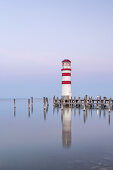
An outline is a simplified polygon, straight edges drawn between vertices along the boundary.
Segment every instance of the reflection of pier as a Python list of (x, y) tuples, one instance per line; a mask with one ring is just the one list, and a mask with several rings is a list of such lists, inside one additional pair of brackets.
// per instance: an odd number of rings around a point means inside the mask
[(71, 121), (72, 113), (72, 109), (68, 107), (65, 107), (62, 111), (61, 115), (62, 121), (62, 140), (63, 146), (68, 148), (69, 147), (71, 146)]

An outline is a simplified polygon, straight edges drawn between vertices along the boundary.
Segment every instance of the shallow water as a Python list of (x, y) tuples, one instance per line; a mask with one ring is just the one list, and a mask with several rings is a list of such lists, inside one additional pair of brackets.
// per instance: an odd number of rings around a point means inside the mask
[(113, 169), (113, 111), (109, 114), (108, 109), (100, 111), (95, 109), (91, 110), (89, 109), (83, 113), (83, 109), (78, 109), (64, 108), (63, 112), (59, 107), (54, 110), (51, 100), (48, 109), (44, 112), (43, 108), (43, 104), (41, 99), (35, 99), (33, 107), (29, 113), (28, 108), (28, 102), (26, 99), (22, 100), (16, 100), (16, 108), (14, 112), (13, 100), (9, 99), (10, 100), (0, 100), (0, 169), (5, 170), (32, 170), (30, 169), (37, 170), (71, 170), (75, 169), (79, 170), (90, 169), (98, 169), (102, 170), (109, 169)]

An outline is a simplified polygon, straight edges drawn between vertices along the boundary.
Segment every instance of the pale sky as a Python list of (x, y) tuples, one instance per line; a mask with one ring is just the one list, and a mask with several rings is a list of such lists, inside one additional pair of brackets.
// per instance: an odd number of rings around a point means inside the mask
[(27, 97), (31, 96), (40, 97), (46, 96), (51, 97), (54, 95), (61, 97), (61, 61), (66, 58), (70, 59), (72, 62), (72, 95), (78, 97), (87, 94), (95, 97), (98, 95), (113, 97), (113, 55), (113, 0), (23, 0), (1, 0), (0, 3), (0, 79), (1, 77), (0, 86), (0, 98), (9, 97)]

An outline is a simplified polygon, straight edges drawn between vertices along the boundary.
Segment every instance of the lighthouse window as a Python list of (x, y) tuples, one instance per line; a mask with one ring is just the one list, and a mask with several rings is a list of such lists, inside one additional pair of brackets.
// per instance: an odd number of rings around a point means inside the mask
[(63, 65), (67, 66), (70, 66), (70, 63), (66, 63)]

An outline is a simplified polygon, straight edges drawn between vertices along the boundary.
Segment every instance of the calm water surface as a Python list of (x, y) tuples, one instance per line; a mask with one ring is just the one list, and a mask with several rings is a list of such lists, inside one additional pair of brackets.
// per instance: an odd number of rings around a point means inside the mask
[(63, 112), (59, 107), (54, 110), (51, 101), (47, 110), (44, 113), (42, 100), (36, 99), (34, 101), (34, 105), (30, 112), (28, 110), (28, 104), (27, 100), (16, 100), (16, 109), (14, 113), (13, 100), (0, 100), (0, 169), (3, 170), (48, 170), (84, 170), (91, 169), (93, 170), (98, 169), (100, 170), (113, 169), (113, 111), (109, 114), (108, 109), (99, 111), (95, 109), (83, 112), (83, 109), (78, 109), (64, 108)]

